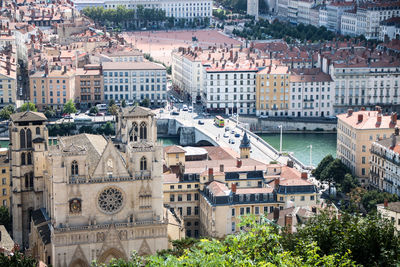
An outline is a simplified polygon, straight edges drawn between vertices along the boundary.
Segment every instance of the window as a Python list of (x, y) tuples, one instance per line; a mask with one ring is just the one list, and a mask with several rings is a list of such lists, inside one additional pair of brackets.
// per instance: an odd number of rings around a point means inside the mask
[(180, 194), (178, 194), (178, 201), (182, 201), (182, 195)]
[(305, 201), (305, 196), (301, 196), (300, 199), (301, 201)]
[(7, 207), (7, 200), (3, 200), (3, 206), (6, 207)]
[(71, 165), (71, 175), (78, 175), (79, 171), (78, 166), (78, 164), (76, 160), (74, 160)]
[(240, 208), (240, 215), (244, 215), (244, 208)]
[(140, 170), (142, 171), (147, 170), (147, 161), (145, 157), (143, 156), (140, 161)]
[(26, 165), (26, 162), (25, 153), (21, 153), (21, 165)]
[(2, 195), (5, 196), (7, 195), (7, 191), (4, 187), (2, 190)]
[(26, 147), (25, 136), (25, 131), (22, 129), (20, 132), (20, 148), (24, 148)]
[(255, 214), (258, 215), (259, 213), (259, 207), (255, 207)]
[(363, 157), (362, 158), (362, 164), (365, 164), (365, 159), (367, 158)]
[(314, 201), (312, 200), (314, 200), (314, 196), (310, 196), (310, 200)]
[(36, 127), (36, 135), (40, 135), (40, 127)]
[(194, 211), (195, 215), (199, 215), (199, 208), (197, 205), (194, 209)]
[(199, 194), (197, 193), (194, 194), (195, 200), (199, 200)]
[(26, 133), (27, 147), (27, 148), (31, 148), (32, 146), (32, 133), (30, 129), (27, 129)]
[(187, 207), (187, 216), (191, 216), (191, 207)]
[(182, 185), (178, 185), (178, 189), (182, 189)]
[(235, 222), (232, 222), (232, 232), (235, 232), (236, 228)]
[(142, 122), (140, 125), (140, 139), (142, 140), (146, 140), (147, 138), (147, 126), (145, 122)]
[(362, 175), (365, 175), (366, 171), (365, 172), (365, 168), (362, 168)]
[(172, 185), (171, 184), (170, 189), (174, 189), (174, 185)]
[(191, 197), (192, 195), (191, 194), (187, 194), (187, 201), (191, 201), (192, 198)]
[(27, 164), (30, 165), (32, 164), (32, 155), (29, 151), (27, 154)]
[(188, 184), (187, 187), (187, 189), (191, 189), (191, 184)]
[(6, 178), (2, 178), (2, 185), (6, 185)]
[(136, 141), (134, 142), (138, 141), (138, 126), (136, 122), (134, 122), (132, 123), (133, 137), (131, 135), (131, 141)]
[(175, 196), (176, 195), (172, 194), (170, 196), (170, 202), (174, 202), (175, 200)]
[(246, 214), (250, 214), (251, 212), (251, 211), (250, 207), (246, 207)]
[(268, 207), (266, 206), (264, 206), (264, 212), (265, 214), (268, 213)]
[(366, 152), (366, 146), (364, 144), (362, 147), (362, 152)]
[(233, 207), (231, 211), (232, 213), (232, 217), (235, 216), (235, 209)]

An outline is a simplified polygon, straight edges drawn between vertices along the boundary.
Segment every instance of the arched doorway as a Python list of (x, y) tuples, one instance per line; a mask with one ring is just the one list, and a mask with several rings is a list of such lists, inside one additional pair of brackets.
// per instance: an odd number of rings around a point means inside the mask
[(77, 259), (73, 261), (69, 266), (70, 267), (89, 267), (89, 266), (84, 260), (80, 259)]
[(113, 248), (111, 248), (107, 250), (98, 258), (98, 263), (105, 263), (105, 264), (109, 263), (111, 259), (115, 258), (117, 259), (121, 258), (127, 260), (123, 252), (119, 251), (120, 250)]

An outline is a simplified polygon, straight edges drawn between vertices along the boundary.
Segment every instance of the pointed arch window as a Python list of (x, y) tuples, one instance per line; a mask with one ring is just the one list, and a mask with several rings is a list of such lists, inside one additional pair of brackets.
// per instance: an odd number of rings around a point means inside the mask
[(20, 148), (26, 148), (25, 134), (25, 130), (23, 129), (21, 129), (20, 134)]
[(74, 160), (71, 165), (71, 175), (73, 175), (77, 176), (79, 172), (78, 165), (77, 161), (75, 160)]
[(40, 127), (36, 127), (36, 135), (40, 135)]
[(31, 171), (29, 177), (30, 175), (29, 179), (30, 178), (29, 180), (31, 189), (33, 187), (34, 179), (34, 173), (32, 172)]
[(25, 182), (25, 188), (29, 188), (29, 176), (27, 172), (24, 176)]
[(133, 140), (131, 140), (137, 142), (138, 140), (138, 133), (139, 135), (138, 130), (138, 124), (135, 122), (134, 121), (132, 125), (133, 135)]
[(147, 124), (144, 122), (143, 121), (140, 125), (140, 139), (143, 140), (147, 140)]
[(25, 153), (21, 153), (21, 165), (26, 165), (26, 162)]
[(30, 129), (27, 129), (26, 133), (27, 147), (28, 148), (32, 148), (32, 133)]
[(27, 155), (27, 164), (30, 165), (32, 164), (32, 153), (28, 152)]
[(140, 161), (140, 170), (142, 171), (147, 170), (147, 161), (146, 157), (143, 156)]

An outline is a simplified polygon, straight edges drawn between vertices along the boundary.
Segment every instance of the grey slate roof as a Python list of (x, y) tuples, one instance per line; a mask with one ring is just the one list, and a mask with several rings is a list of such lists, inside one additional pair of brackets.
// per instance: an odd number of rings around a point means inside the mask
[(24, 111), (26, 112), (21, 112), (13, 114), (10, 115), (12, 121), (15, 122), (20, 122), (39, 121), (47, 121), (47, 118), (43, 113), (30, 111)]

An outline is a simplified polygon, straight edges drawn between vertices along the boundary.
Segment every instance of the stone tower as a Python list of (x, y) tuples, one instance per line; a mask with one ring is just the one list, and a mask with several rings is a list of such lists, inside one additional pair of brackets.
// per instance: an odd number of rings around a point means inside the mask
[(247, 14), (255, 17), (256, 20), (258, 20), (259, 6), (259, 0), (247, 0)]
[(250, 141), (247, 135), (247, 132), (245, 132), (242, 140), (241, 141), (239, 148), (240, 148), (240, 158), (250, 158), (250, 152), (251, 148)]
[(47, 119), (44, 114), (30, 111), (12, 114), (9, 126), (10, 146), (10, 164), (12, 187), (12, 205), (13, 227), (13, 236), (15, 241), (22, 247), (26, 248), (29, 243), (30, 222), (33, 210), (40, 208), (42, 203), (43, 183), (43, 175), (45, 156), (47, 150), (48, 140), (48, 132), (46, 126)]

